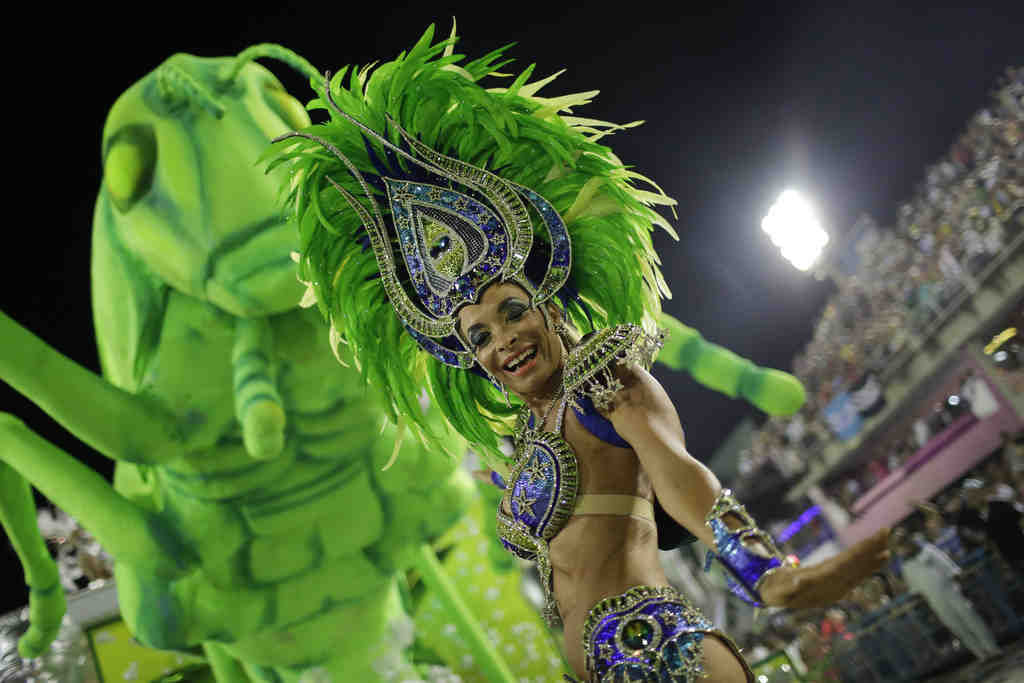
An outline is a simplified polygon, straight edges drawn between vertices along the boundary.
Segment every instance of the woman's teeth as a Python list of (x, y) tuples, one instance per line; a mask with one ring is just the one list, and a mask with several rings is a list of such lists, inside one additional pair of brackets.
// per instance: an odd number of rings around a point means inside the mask
[(526, 350), (504, 366), (504, 369), (510, 372), (514, 372), (524, 364), (536, 356), (536, 347)]

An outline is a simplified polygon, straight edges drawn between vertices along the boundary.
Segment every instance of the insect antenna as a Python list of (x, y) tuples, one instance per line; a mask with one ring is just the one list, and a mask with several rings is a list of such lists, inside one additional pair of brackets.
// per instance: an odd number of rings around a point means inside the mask
[(173, 106), (186, 104), (192, 102), (197, 103), (210, 114), (219, 119), (223, 116), (224, 108), (210, 91), (184, 70), (172, 63), (165, 62), (158, 67), (153, 74), (161, 97), (167, 104)]
[(319, 71), (305, 58), (293, 51), (278, 44), (270, 43), (261, 43), (247, 48), (237, 55), (233, 62), (225, 66), (219, 78), (221, 85), (226, 86), (233, 82), (243, 67), (249, 62), (263, 58), (271, 58), (284, 63), (312, 81), (316, 87), (322, 87), (324, 83)]

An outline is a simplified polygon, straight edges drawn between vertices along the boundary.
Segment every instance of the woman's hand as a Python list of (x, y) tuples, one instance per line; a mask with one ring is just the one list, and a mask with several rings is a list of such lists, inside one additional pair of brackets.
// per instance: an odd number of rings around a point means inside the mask
[(785, 566), (778, 569), (765, 578), (760, 587), (760, 592), (765, 604), (772, 606), (796, 608), (823, 607), (837, 602), (864, 580), (882, 568), (889, 560), (888, 540), (889, 530), (883, 529), (834, 557), (814, 565), (797, 567)]

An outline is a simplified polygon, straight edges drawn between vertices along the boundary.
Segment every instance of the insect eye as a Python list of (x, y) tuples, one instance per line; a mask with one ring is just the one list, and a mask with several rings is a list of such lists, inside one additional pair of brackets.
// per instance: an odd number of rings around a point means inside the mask
[(152, 127), (147, 125), (129, 125), (120, 129), (106, 141), (104, 157), (104, 184), (115, 207), (122, 213), (127, 211), (151, 189), (157, 157), (157, 143)]

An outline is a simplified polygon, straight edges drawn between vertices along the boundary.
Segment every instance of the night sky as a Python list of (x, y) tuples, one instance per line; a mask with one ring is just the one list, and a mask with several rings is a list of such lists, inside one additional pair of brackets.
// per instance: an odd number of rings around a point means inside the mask
[[(800, 188), (815, 202), (827, 231), (840, 234), (864, 211), (890, 226), (899, 200), (909, 197), (927, 165), (940, 159), (974, 112), (988, 103), (988, 95), (1005, 66), (1024, 64), (1024, 3), (985, 7), (900, 9), (894, 3), (833, 9), (810, 3), (728, 3), (691, 13), (652, 3), (521, 4), (485, 3), (446, 5), (381, 3), (382, 13), (357, 18), (343, 1), (261, 9), (259, 4), (211, 16), (207, 5), (145, 5), (147, 20), (129, 18), (143, 8), (57, 11), (42, 2), (8, 16), (8, 31), (38, 35), (37, 48), (8, 55), (4, 84), (9, 115), (4, 147), (13, 217), (4, 225), (8, 240), (0, 273), (0, 307), (70, 358), (98, 371), (89, 302), (89, 240), (93, 204), (101, 179), (100, 139), (106, 112), (120, 93), (175, 52), (226, 57), (256, 42), (276, 42), (292, 48), (322, 69), (389, 59), (411, 46), (431, 21), (446, 36), (455, 15), (462, 38), (457, 50), (472, 59), (513, 40), (511, 71), (537, 62), (536, 76), (567, 69), (542, 95), (601, 89), (594, 103), (574, 114), (622, 123), (644, 118), (646, 125), (605, 138), (622, 159), (654, 179), (679, 202), (678, 243), (661, 234), (656, 241), (674, 297), (664, 307), (708, 337), (763, 365), (789, 369), (794, 355), (804, 347), (832, 286), (798, 272), (780, 257), (759, 228), (761, 218), (783, 187)], [(664, 371), (660, 375), (677, 404), (693, 455), (706, 460), (739, 419), (757, 410), (701, 389), (686, 376)], [(13, 412), (45, 437), (109, 475), (113, 468), (4, 385), (0, 385), (0, 410)], [(309, 88), (282, 64), (263, 61), (304, 101)], [(0, 567), (14, 562), (5, 542), (0, 542)]]

